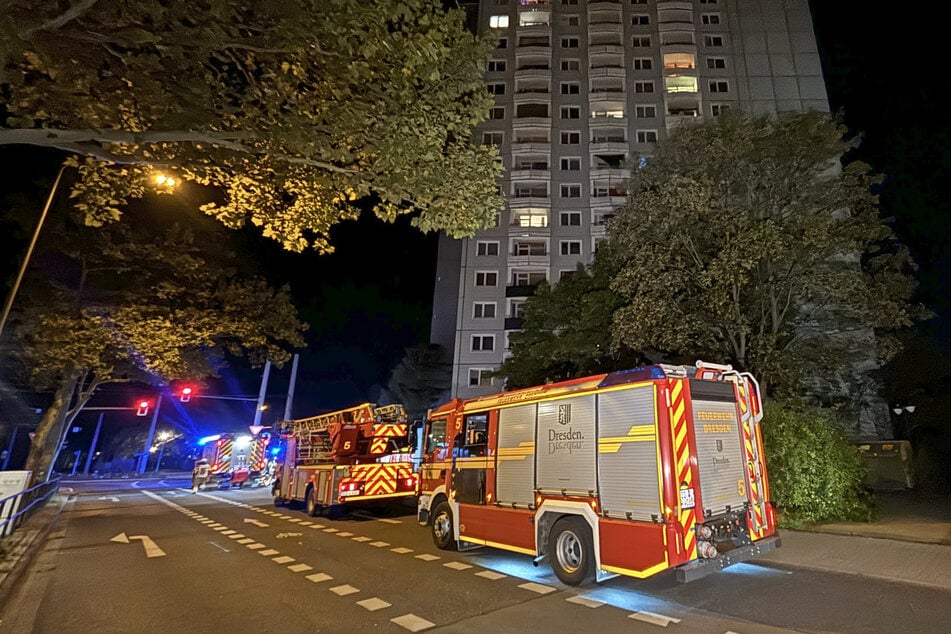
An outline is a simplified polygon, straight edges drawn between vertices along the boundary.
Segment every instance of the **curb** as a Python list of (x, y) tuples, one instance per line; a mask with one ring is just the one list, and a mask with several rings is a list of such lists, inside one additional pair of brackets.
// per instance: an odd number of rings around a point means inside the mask
[[(55, 497), (60, 499), (51, 501), (45, 506), (43, 511), (31, 517), (26, 523), (31, 526), (41, 522), (38, 528), (19, 527), (16, 531), (5, 540), (5, 544), (10, 546), (10, 552), (3, 560), (4, 568), (10, 568), (5, 571), (0, 568), (0, 609), (6, 604), (12, 594), (17, 582), (28, 567), (33, 558), (46, 542), (49, 535), (65, 507), (72, 499), (73, 495), (57, 493)], [(51, 510), (50, 505), (56, 506)]]

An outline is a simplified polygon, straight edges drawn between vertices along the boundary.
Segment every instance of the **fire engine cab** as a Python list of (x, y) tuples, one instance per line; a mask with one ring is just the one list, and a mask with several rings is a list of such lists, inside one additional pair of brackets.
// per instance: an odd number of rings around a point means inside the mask
[(399, 404), (378, 406), (369, 402), (354, 407), (303, 419), (285, 421), (281, 424), (281, 438), (284, 444), (284, 458), (277, 471), (272, 489), (275, 505), (303, 500), (308, 514), (315, 516), (325, 509), (358, 502), (413, 500), (416, 494), (417, 480), (409, 439), (410, 429), (405, 408)]
[(201, 438), (198, 442), (202, 458), (207, 460), (210, 470), (207, 481), (220, 488), (240, 487), (260, 480), (267, 463), (267, 448), (271, 438), (269, 432), (254, 436), (236, 433), (222, 433)]
[(442, 550), (488, 546), (531, 555), (536, 565), (546, 558), (561, 581), (571, 586), (621, 575), (643, 578), (674, 568), (678, 581), (688, 581), (780, 547), (769, 491), (759, 423), (762, 417), (758, 383), (752, 376), (723, 365), (699, 362), (694, 366), (654, 365), (466, 400), (456, 399), (430, 412), (425, 431), (418, 511), (419, 523), (430, 526), (433, 541)]

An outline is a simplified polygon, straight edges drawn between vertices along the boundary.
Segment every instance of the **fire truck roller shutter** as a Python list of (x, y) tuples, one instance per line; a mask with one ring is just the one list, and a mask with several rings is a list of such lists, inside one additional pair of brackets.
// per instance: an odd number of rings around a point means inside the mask
[(599, 446), (599, 465), (601, 488), (601, 509), (607, 516), (649, 521), (662, 514), (657, 465), (657, 439), (655, 409), (655, 389), (653, 384), (629, 389), (598, 394)]
[(692, 379), (690, 385), (694, 428), (696, 440), (701, 495), (705, 516), (716, 516), (725, 512), (727, 505), (735, 510), (740, 509), (748, 501), (745, 480), (745, 466), (733, 383)]
[(536, 487), (543, 493), (572, 495), (586, 497), (597, 494), (596, 454), (597, 450), (597, 433), (595, 427), (595, 395), (589, 395), (539, 402), (538, 409), (536, 456)]
[(496, 499), (499, 504), (528, 507), (534, 505), (534, 469), (536, 404), (532, 403), (499, 410), (498, 439), (498, 460), (496, 472)]

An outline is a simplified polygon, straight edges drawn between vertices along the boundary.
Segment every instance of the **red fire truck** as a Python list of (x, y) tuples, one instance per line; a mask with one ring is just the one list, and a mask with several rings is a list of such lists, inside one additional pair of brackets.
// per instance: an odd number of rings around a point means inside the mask
[(212, 484), (218, 487), (240, 487), (260, 480), (267, 463), (267, 450), (271, 437), (269, 433), (263, 433), (256, 436), (237, 433), (223, 433), (201, 438), (198, 443), (201, 448), (201, 457), (207, 460), (210, 467), (205, 484)]
[(294, 501), (303, 501), (308, 514), (315, 516), (325, 509), (358, 502), (411, 500), (416, 496), (417, 480), (409, 438), (410, 429), (405, 408), (399, 404), (379, 406), (368, 402), (351, 408), (303, 419), (281, 422), (281, 437), (284, 444), (284, 459), (278, 466), (272, 491), (276, 505), (285, 504)]
[(654, 365), (466, 400), (454, 400), (430, 412), (425, 431), (418, 512), (420, 524), (430, 526), (434, 544), (443, 549), (489, 546), (531, 555), (537, 564), (547, 558), (559, 579), (570, 586), (621, 575), (643, 578), (673, 568), (679, 581), (687, 581), (780, 547), (768, 486), (759, 424), (762, 417), (758, 384), (750, 374), (735, 371), (729, 366), (697, 362), (696, 366)]

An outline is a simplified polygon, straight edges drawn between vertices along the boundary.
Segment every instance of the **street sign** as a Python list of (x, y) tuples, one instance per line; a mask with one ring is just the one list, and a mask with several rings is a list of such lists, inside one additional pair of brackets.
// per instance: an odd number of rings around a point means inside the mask
[(249, 428), (253, 436), (256, 436), (261, 433), (261, 432), (264, 428), (264, 426), (260, 425), (250, 425)]

